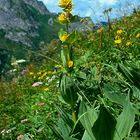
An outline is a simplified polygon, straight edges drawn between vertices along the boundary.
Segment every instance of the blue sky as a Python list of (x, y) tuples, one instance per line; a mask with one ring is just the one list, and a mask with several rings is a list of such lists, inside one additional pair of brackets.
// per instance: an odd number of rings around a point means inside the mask
[[(103, 15), (103, 11), (108, 8), (113, 8), (112, 11), (111, 17), (113, 18), (122, 16), (123, 15), (128, 14), (133, 8), (138, 6), (139, 4), (140, 6), (140, 0), (73, 0), (74, 6), (73, 14), (77, 14), (83, 17), (85, 16), (89, 16), (95, 21), (105, 20), (105, 16)], [(57, 12), (55, 13), (61, 12), (61, 10), (58, 6), (58, 0), (39, 0), (41, 1), (45, 2), (44, 3), (50, 11), (51, 12)]]

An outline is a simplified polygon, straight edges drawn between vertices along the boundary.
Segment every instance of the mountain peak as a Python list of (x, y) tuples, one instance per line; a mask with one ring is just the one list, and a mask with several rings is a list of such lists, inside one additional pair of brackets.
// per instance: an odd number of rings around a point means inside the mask
[(24, 0), (25, 3), (30, 5), (36, 9), (42, 14), (50, 14), (49, 10), (47, 8), (42, 1), (34, 0)]

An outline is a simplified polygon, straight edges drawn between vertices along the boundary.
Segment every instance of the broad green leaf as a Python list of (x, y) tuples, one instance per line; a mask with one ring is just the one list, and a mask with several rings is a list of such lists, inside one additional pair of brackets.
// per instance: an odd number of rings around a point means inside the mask
[(78, 139), (70, 137), (64, 137), (64, 140), (78, 140)]
[(64, 75), (63, 74), (60, 82), (60, 86), (61, 94), (64, 100), (67, 104), (71, 105), (71, 107), (74, 107), (78, 98), (77, 92), (77, 88), (74, 83), (74, 79), (73, 78), (68, 76), (65, 74)]
[(68, 126), (66, 122), (64, 122), (64, 121), (61, 117), (58, 122), (58, 127), (61, 132), (63, 137), (67, 137), (66, 136), (68, 137), (71, 131), (70, 127)]
[(59, 37), (66, 33), (66, 31), (63, 31), (65, 30), (61, 28), (59, 32), (58, 31), (58, 35)]
[(118, 65), (118, 70), (131, 82), (133, 83), (133, 79), (132, 81), (133, 78), (133, 76), (130, 71), (130, 70), (121, 64)]
[(138, 88), (140, 89), (140, 80), (139, 82), (140, 76), (140, 69), (134, 68), (134, 66), (130, 66), (132, 67), (130, 68), (129, 69), (122, 65), (120, 63), (118, 68), (123, 75), (133, 84)]
[(64, 140), (64, 139), (60, 131), (56, 125), (48, 124), (49, 128), (52, 130), (53, 134), (59, 138), (59, 140)]
[(95, 65), (92, 69), (91, 67), (91, 73), (95, 78), (98, 74), (98, 71), (96, 66)]
[(93, 125), (97, 118), (97, 115), (94, 109), (90, 108), (84, 104), (83, 100), (80, 105), (79, 114), (79, 119), (83, 126), (87, 132), (91, 139), (92, 140), (96, 140), (92, 132), (92, 129), (91, 129)]
[(113, 102), (114, 102), (123, 106), (124, 105), (126, 101), (126, 97), (123, 95), (118, 91), (117, 90), (117, 89), (108, 84), (105, 84), (104, 89), (103, 87), (103, 92), (107, 98)]
[(67, 66), (67, 62), (64, 50), (63, 48), (61, 51), (61, 59), (64, 67), (66, 67)]
[(79, 38), (79, 34), (78, 31), (74, 30), (76, 31), (74, 31), (71, 33), (66, 41), (66, 43), (71, 44), (75, 43)]
[(134, 109), (133, 111), (132, 106), (129, 100), (129, 97), (127, 97), (127, 101), (123, 108), (123, 111), (122, 112), (117, 119), (117, 123), (116, 128), (114, 140), (121, 140), (130, 135), (131, 130), (134, 125), (135, 116)]
[(140, 91), (137, 87), (133, 86), (132, 88), (134, 97), (138, 99), (139, 101), (140, 99)]
[(71, 118), (70, 117), (70, 116), (67, 112), (62, 109), (58, 107), (59, 108), (57, 108), (60, 115), (60, 116), (65, 123), (72, 129), (73, 129), (74, 124)]
[(140, 76), (140, 69), (134, 69), (134, 67), (131, 71), (132, 76), (133, 74), (133, 79), (132, 80), (135, 86), (140, 89), (140, 80), (139, 82)]
[(116, 122), (116, 121), (113, 115), (103, 106), (100, 107), (100, 112), (98, 118), (94, 124), (92, 130), (94, 135), (96, 139), (97, 140), (113, 140), (115, 130)]
[(86, 73), (85, 73), (81, 71), (80, 71), (78, 76), (80, 76), (78, 77), (86, 80), (87, 76), (86, 78)]
[(86, 130), (85, 130), (84, 134), (82, 138), (82, 140), (92, 140), (90, 136), (89, 135)]

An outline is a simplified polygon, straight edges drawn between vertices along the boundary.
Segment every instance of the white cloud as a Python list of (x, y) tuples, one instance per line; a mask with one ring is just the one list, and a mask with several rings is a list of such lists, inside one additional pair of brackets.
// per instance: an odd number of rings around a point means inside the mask
[[(121, 15), (118, 15), (120, 11), (121, 14), (121, 12), (120, 8), (122, 7), (124, 9), (128, 4), (129, 2), (129, 8), (133, 4), (137, 5), (140, 4), (140, 0), (73, 0), (74, 6), (73, 14), (77, 14), (83, 17), (84, 16), (91, 16), (92, 19), (96, 21), (101, 19), (100, 18), (104, 19), (102, 18), (104, 18), (103, 11), (108, 8), (113, 8), (112, 12), (111, 17), (117, 17)], [(58, 7), (58, 1), (60, 0), (40, 0), (38, 1), (43, 1), (45, 5), (46, 5), (49, 10), (49, 11), (57, 13), (62, 11), (62, 9)], [(118, 10), (116, 13), (116, 9)], [(132, 9), (131, 7), (130, 9)]]

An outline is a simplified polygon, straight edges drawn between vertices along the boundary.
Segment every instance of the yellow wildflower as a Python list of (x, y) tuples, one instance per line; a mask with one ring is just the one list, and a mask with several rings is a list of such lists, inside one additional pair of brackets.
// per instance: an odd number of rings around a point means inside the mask
[(52, 74), (53, 75), (57, 74), (57, 72), (55, 71), (53, 71)]
[(117, 30), (117, 34), (120, 35), (123, 31), (120, 29), (121, 30)]
[(52, 71), (48, 71), (47, 74), (52, 74)]
[(67, 40), (68, 36), (67, 32), (65, 32), (65, 33), (59, 36), (60, 40), (63, 42), (65, 42)]
[(69, 62), (68, 60), (68, 66), (69, 68), (73, 67), (74, 63), (74, 62), (70, 60)]
[(115, 38), (115, 40), (118, 40), (122, 38), (118, 35), (116, 35)]
[(43, 88), (43, 91), (49, 91), (49, 88)]
[(136, 38), (140, 38), (140, 34), (139, 32), (136, 36)]
[(118, 44), (122, 43), (121, 39), (120, 39), (113, 41), (117, 44)]
[(104, 29), (102, 27), (98, 29), (97, 32), (98, 33), (102, 33)]
[(45, 77), (47, 73), (46, 72), (42, 74), (38, 79), (39, 80), (43, 80)]
[(55, 65), (56, 68), (63, 68), (63, 66), (61, 65)]
[(69, 3), (64, 10), (66, 13), (67, 11), (68, 16), (70, 11), (71, 12), (73, 7), (72, 3)]
[(47, 72), (44, 72), (42, 75), (44, 78), (47, 74)]
[(59, 5), (60, 7), (65, 9), (66, 10), (70, 10), (71, 12), (72, 8), (72, 0), (59, 0)]
[(30, 72), (29, 75), (31, 75), (31, 76), (35, 74), (32, 72)]
[(130, 41), (126, 43), (126, 46), (132, 46), (132, 43)]
[(42, 73), (40, 70), (37, 74), (37, 75), (41, 75)]
[(58, 19), (61, 23), (65, 23), (67, 19), (66, 20), (66, 16), (65, 13), (61, 13), (58, 17)]

